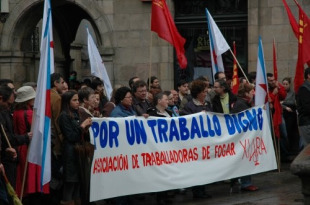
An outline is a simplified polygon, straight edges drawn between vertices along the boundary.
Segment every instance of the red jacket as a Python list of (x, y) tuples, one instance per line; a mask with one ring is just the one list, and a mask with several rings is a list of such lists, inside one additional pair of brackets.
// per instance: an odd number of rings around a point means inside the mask
[[(13, 114), (13, 125), (15, 134), (20, 135), (24, 135), (30, 131), (32, 119), (33, 112), (30, 108), (26, 110), (15, 110)], [(24, 196), (33, 193), (41, 193), (40, 177), (41, 173), (41, 168), (37, 165), (28, 163), (27, 173), (24, 190)], [(27, 155), (28, 145), (22, 145), (17, 147), (18, 153), (18, 159), (19, 159), (17, 167), (16, 180), (16, 185), (15, 189), (18, 196), (20, 197), (24, 172), (26, 159)], [(49, 189), (48, 185), (43, 185), (43, 193), (49, 193)], [(26, 124), (25, 120), (29, 121)], [(29, 126), (27, 131), (27, 124)]]

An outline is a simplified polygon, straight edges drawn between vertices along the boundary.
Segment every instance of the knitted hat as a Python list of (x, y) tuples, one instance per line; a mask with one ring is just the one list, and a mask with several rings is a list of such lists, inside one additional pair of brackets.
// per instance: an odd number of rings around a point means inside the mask
[(34, 99), (36, 95), (36, 93), (34, 89), (32, 88), (34, 87), (28, 86), (24, 86), (20, 88), (17, 91), (17, 96), (15, 100), (15, 102), (25, 102), (31, 99)]

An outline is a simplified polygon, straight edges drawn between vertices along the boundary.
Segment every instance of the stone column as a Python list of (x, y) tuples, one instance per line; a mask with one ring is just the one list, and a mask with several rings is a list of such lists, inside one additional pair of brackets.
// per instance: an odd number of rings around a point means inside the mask
[(303, 149), (301, 153), (297, 156), (291, 165), (290, 170), (291, 168), (291, 172), (299, 177), (302, 183), (302, 192), (304, 196), (304, 204), (306, 205), (310, 205), (310, 143), (308, 146)]

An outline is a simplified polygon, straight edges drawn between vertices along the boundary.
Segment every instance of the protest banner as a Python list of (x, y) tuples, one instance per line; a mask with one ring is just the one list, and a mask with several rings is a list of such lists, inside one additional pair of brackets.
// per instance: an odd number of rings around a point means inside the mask
[(140, 193), (155, 192), (201, 185), (242, 176), (263, 172), (277, 168), (274, 150), (266, 112), (261, 105), (242, 112), (230, 115), (226, 114), (217, 114), (209, 112), (203, 112), (182, 117), (164, 118), (150, 117), (146, 119), (142, 117), (110, 118), (93, 118), (93, 123), (91, 129), (91, 140), (95, 147), (94, 159), (92, 163), (91, 178), (90, 201)]

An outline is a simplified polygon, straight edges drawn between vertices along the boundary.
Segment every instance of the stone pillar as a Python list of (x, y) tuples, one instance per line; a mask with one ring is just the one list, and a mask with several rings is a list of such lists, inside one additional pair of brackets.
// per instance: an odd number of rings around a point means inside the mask
[(82, 62), (81, 51), (83, 47), (82, 45), (78, 44), (71, 44), (70, 54), (72, 62), (71, 63), (70, 71), (76, 71), (77, 73), (77, 79), (81, 79), (82, 74)]
[(304, 204), (306, 205), (310, 205), (310, 143), (308, 146), (303, 149), (301, 153), (297, 156), (291, 165), (290, 170), (291, 168), (291, 172), (299, 177), (302, 183), (302, 192), (304, 196)]

